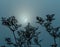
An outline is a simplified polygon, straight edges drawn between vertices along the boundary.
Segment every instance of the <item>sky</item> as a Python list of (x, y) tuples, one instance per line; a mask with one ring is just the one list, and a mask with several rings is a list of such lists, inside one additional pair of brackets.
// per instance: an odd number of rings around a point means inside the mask
[[(60, 0), (0, 0), (0, 21), (2, 16), (3, 17), (15, 16), (19, 22), (20, 25), (20, 23), (24, 25), (24, 26), (27, 25), (28, 21), (29, 22), (34, 26), (40, 26), (36, 24), (36, 16), (40, 16), (41, 17), (46, 18), (46, 15), (49, 14), (55, 14), (55, 16), (56, 20), (52, 23), (54, 23), (53, 26), (60, 26), (60, 20), (59, 22), (60, 18)], [(10, 31), (8, 28), (2, 25), (1, 24), (1, 20), (0, 22), (0, 45), (4, 45), (5, 43), (4, 38), (7, 37), (11, 37), (13, 40), (13, 35), (9, 34), (12, 33), (7, 31)], [(53, 43), (53, 39), (52, 38), (45, 30), (46, 29), (42, 30), (43, 29), (41, 26), (39, 30), (43, 31), (42, 32), (42, 34), (40, 35), (42, 39), (44, 39), (43, 42), (41, 42), (42, 47), (46, 47), (44, 46), (49, 47), (51, 47), (49, 45)], [(57, 39), (58, 47), (60, 47), (59, 45), (60, 41), (60, 39)], [(46, 37), (44, 37), (44, 36), (45, 36)], [(50, 37), (50, 38), (49, 39), (49, 37)], [(47, 44), (48, 44), (48, 45), (47, 46)]]

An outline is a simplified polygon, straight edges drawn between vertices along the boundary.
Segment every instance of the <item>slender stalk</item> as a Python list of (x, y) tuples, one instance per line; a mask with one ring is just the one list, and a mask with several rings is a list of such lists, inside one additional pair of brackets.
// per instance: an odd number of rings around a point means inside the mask
[(16, 38), (14, 31), (13, 30), (13, 35), (16, 43), (17, 43)]
[(14, 31), (13, 30), (13, 34), (15, 41), (16, 44), (20, 46), (16, 46), (18, 47), (20, 47), (22, 46), (18, 44), (16, 38)]
[(56, 44), (56, 40), (54, 36), (54, 44)]
[(50, 45), (53, 47), (57, 47), (56, 40), (55, 36), (54, 39), (54, 44)]
[(56, 40), (55, 36), (54, 38), (54, 43), (55, 47), (57, 47)]
[(12, 30), (9, 26), (10, 30), (14, 33), (13, 34), (15, 41), (16, 45), (17, 44), (16, 37), (14, 31), (15, 30)]

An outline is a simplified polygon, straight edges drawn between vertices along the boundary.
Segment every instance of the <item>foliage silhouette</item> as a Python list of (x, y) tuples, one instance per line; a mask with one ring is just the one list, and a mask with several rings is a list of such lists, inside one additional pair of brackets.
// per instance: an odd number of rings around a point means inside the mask
[(45, 16), (48, 18), (44, 19), (41, 17), (36, 16), (38, 17), (36, 17), (37, 21), (37, 23), (45, 27), (47, 32), (52, 36), (54, 40), (54, 44), (50, 45), (53, 47), (57, 47), (56, 39), (59, 37), (60, 39), (60, 32), (59, 31), (60, 27), (53, 27), (52, 22), (52, 21), (56, 19), (52, 17), (56, 16), (54, 15), (56, 14), (49, 15), (49, 14)]
[[(22, 25), (21, 24), (19, 25), (17, 19), (15, 18), (15, 16), (12, 16), (8, 18), (2, 17), (2, 25), (8, 26), (7, 27), (11, 30), (12, 33), (13, 33), (14, 38), (15, 42), (12, 42), (13, 40), (11, 40), (11, 38), (7, 37), (5, 39), (7, 45), (9, 45), (11, 47), (12, 46), (12, 47), (31, 47), (32, 45), (38, 45), (39, 47), (41, 47), (41, 44), (40, 43), (42, 40), (39, 40), (38, 36), (40, 35), (41, 32), (37, 32), (37, 30), (40, 28), (32, 26), (30, 23), (27, 24), (26, 27), (23, 27), (25, 29), (17, 30), (20, 29), (20, 27), (22, 27)], [(46, 15), (46, 19), (43, 19), (42, 17), (39, 17), (37, 15), (36, 20), (37, 20), (37, 23), (41, 25), (44, 26), (47, 32), (53, 37), (53, 40), (54, 40), (54, 44), (50, 45), (51, 47), (57, 47), (58, 44), (56, 43), (56, 40), (57, 38), (60, 38), (60, 32), (59, 32), (60, 27), (53, 27), (52, 22), (53, 22), (53, 20), (55, 20), (54, 16), (55, 16), (55, 14), (51, 14), (51, 15), (48, 14), (48, 15)], [(8, 47), (4, 45), (0, 47)], [(18, 37), (16, 36), (17, 33)], [(16, 33), (16, 32), (18, 32)], [(34, 40), (32, 41), (32, 40)], [(33, 43), (33, 42), (35, 42)]]
[[(4, 25), (8, 27), (12, 32), (15, 40), (15, 43), (11, 41), (14, 41), (10, 39), (12, 38), (7, 37), (6, 39), (5, 37), (5, 40), (8, 46), (9, 45), (11, 47), (11, 46), (16, 47), (31, 47), (31, 45), (38, 45), (40, 47), (41, 47), (40, 41), (42, 41), (38, 39), (38, 37), (41, 32), (35, 32), (39, 29), (35, 27), (33, 27), (29, 22), (28, 25), (25, 27), (23, 27), (25, 29), (19, 30), (18, 31), (18, 27), (20, 29), (19, 27), (22, 27), (20, 23), (20, 25), (18, 25), (18, 22), (16, 18), (14, 17), (16, 16), (12, 16), (8, 18), (6, 18), (2, 17), (2, 25)], [(15, 32), (17, 32), (18, 38), (15, 33)], [(7, 47), (5, 46), (0, 46), (3, 47)], [(34, 44), (32, 42), (33, 39)]]

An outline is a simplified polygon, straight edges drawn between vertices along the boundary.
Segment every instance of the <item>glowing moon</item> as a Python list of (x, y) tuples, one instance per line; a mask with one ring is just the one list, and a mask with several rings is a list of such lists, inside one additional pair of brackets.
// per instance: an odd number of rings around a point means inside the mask
[(31, 16), (30, 18), (31, 15), (27, 12), (23, 12), (25, 13), (20, 13), (20, 14), (17, 19), (18, 19), (19, 23), (23, 24), (24, 25), (29, 24), (27, 23), (31, 22)]
[(28, 19), (29, 20), (27, 16), (23, 16), (22, 15), (21, 20), (23, 23), (28, 23)]
[(24, 22), (28, 22), (28, 20), (29, 19), (25, 18)]

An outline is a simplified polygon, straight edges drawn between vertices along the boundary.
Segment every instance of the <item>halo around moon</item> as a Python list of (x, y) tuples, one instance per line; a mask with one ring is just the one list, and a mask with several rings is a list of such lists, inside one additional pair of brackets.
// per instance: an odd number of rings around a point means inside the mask
[(23, 7), (21, 8), (16, 10), (15, 15), (19, 23), (20, 24), (27, 25), (28, 23), (32, 23), (33, 20), (35, 16), (32, 15), (35, 15), (35, 10), (34, 12), (32, 8), (28, 8), (27, 6), (27, 8)]

